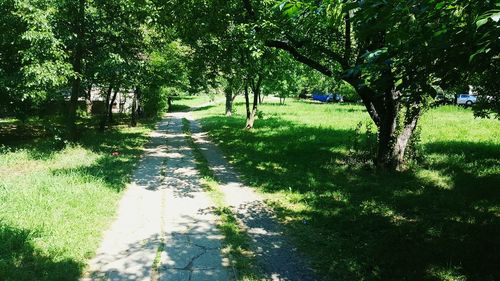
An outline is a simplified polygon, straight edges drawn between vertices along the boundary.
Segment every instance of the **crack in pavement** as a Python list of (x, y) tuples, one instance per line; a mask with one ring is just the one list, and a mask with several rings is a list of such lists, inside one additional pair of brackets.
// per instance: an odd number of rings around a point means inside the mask
[[(195, 160), (182, 132), (182, 114), (170, 114), (160, 122), (150, 136), (150, 142), (144, 147), (144, 153), (120, 202), (116, 219), (105, 234), (96, 255), (89, 263), (89, 270), (80, 280), (85, 281), (97, 281), (104, 277), (108, 280), (125, 281), (135, 280), (144, 281), (219, 280), (230, 280), (229, 270), (224, 263), (219, 246), (222, 240), (216, 226), (216, 217), (212, 214), (199, 214), (199, 209), (208, 208), (213, 205), (205, 191), (201, 188), (200, 177), (195, 168)], [(184, 237), (176, 236), (180, 232), (187, 232), (189, 240)]]
[(186, 113), (169, 113), (168, 117), (169, 123), (167, 141), (167, 166), (165, 172), (165, 184), (164, 188), (167, 195), (167, 204), (163, 210), (167, 240), (167, 245), (162, 256), (162, 263), (160, 277), (160, 281), (195, 280), (230, 280), (229, 268), (224, 264), (221, 252), (222, 237), (217, 227), (217, 217), (213, 214), (199, 211), (203, 209), (213, 207), (213, 203), (201, 185), (201, 177), (196, 167), (196, 161), (182, 128), (182, 119)]
[(242, 182), (240, 176), (232, 167), (217, 146), (211, 142), (199, 123), (190, 113), (186, 118), (190, 121), (193, 140), (207, 161), (218, 182), (220, 189), (224, 195), (226, 202), (231, 208), (238, 220), (246, 230), (253, 242), (251, 246), (256, 254), (266, 280), (299, 281), (314, 281), (323, 279), (311, 268), (309, 260), (300, 253), (286, 235), (282, 226), (277, 221), (273, 211), (264, 201), (263, 197)]

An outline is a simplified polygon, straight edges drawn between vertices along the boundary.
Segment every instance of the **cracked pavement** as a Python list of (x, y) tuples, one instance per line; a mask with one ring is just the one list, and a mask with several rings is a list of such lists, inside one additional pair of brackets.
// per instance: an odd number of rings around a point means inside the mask
[(268, 207), (263, 198), (253, 189), (245, 185), (238, 174), (224, 157), (222, 152), (211, 142), (199, 123), (191, 114), (186, 117), (191, 123), (192, 138), (206, 159), (219, 184), (220, 189), (224, 195), (225, 201), (230, 207), (242, 226), (247, 232), (252, 242), (252, 249), (256, 256), (258, 264), (261, 269), (263, 280), (290, 281), (316, 281), (322, 279), (311, 267), (307, 258), (302, 255), (286, 235), (282, 226), (278, 223), (273, 211)]
[(216, 215), (205, 210), (211, 210), (214, 206), (200, 184), (200, 176), (195, 167), (195, 159), (182, 131), (182, 120), (186, 113), (172, 113), (160, 122), (157, 129), (151, 135), (151, 140), (145, 149), (145, 153), (134, 174), (132, 182), (121, 200), (116, 220), (105, 234), (95, 257), (90, 261), (88, 273), (83, 276), (82, 281), (95, 280), (193, 281), (212, 280), (233, 280), (229, 261), (221, 255), (223, 237), (216, 226), (217, 222)]

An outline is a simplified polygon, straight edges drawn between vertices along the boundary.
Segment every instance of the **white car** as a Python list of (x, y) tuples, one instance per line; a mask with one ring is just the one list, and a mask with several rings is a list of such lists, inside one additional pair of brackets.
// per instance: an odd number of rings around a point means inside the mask
[(460, 94), (457, 98), (457, 104), (460, 105), (470, 106), (477, 102), (477, 97), (476, 95), (464, 94)]

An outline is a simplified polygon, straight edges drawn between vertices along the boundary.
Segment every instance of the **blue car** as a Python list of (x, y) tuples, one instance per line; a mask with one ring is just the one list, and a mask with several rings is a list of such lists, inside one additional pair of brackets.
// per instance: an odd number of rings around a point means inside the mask
[(318, 92), (313, 92), (312, 99), (318, 101), (326, 103), (331, 102), (341, 102), (343, 101), (343, 97), (339, 94), (329, 94)]

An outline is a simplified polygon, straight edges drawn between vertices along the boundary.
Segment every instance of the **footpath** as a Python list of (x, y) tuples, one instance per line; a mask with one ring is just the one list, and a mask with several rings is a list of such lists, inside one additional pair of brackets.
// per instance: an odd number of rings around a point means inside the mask
[(218, 181), (226, 201), (251, 239), (263, 280), (320, 280), (308, 266), (305, 260), (284, 235), (282, 229), (260, 195), (242, 183), (221, 152), (208, 138), (190, 112), (169, 113), (158, 125), (133, 176), (132, 181), (121, 201), (116, 220), (105, 234), (96, 256), (89, 262), (89, 269), (81, 281), (107, 280), (112, 281), (133, 280), (158, 281), (236, 280), (236, 274), (230, 265), (230, 261), (221, 254), (223, 237), (217, 227), (217, 217), (212, 211), (215, 207), (207, 194), (201, 187), (199, 174), (196, 168), (195, 158), (182, 129), (182, 122), (184, 118), (190, 121), (193, 140), (207, 160)]

